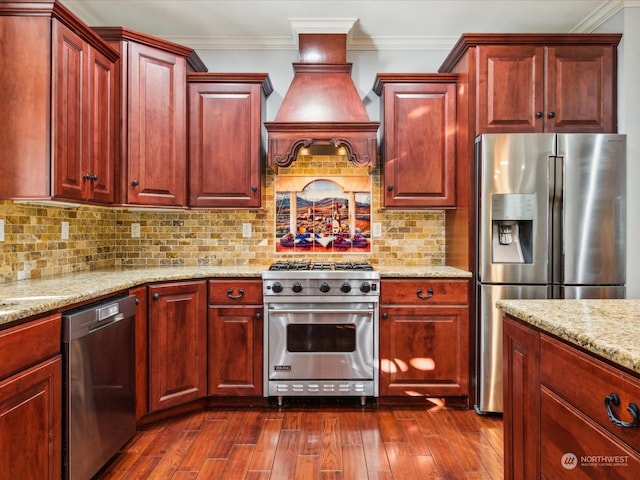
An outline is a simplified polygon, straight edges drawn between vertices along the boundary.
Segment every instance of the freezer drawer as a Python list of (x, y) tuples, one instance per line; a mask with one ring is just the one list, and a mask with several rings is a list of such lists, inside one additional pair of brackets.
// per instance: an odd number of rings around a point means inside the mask
[(475, 408), (478, 413), (503, 413), (503, 396), (502, 367), (503, 363), (502, 340), (503, 312), (494, 306), (497, 301), (503, 299), (548, 299), (549, 288), (545, 286), (491, 285), (478, 284), (476, 288), (477, 300), (476, 337), (477, 358), (476, 363), (476, 403)]

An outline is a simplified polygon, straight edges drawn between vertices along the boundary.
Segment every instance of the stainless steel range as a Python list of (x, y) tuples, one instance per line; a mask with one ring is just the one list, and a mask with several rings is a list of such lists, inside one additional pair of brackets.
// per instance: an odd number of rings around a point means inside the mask
[(359, 396), (362, 405), (366, 404), (367, 397), (378, 397), (378, 345), (379, 335), (378, 312), (380, 277), (368, 262), (324, 263), (300, 262), (277, 262), (262, 274), (265, 311), (265, 334), (264, 397), (276, 397), (280, 406), (286, 396)]

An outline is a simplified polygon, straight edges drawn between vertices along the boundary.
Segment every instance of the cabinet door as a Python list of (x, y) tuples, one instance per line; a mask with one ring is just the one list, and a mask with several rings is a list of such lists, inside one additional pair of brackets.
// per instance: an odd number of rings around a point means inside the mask
[(537, 132), (544, 131), (544, 48), (540, 46), (517, 45), (511, 46), (478, 46), (477, 114), (476, 123), (476, 134), (484, 133)]
[(263, 335), (262, 308), (257, 306), (237, 307), (230, 307), (226, 308), (211, 306), (209, 312), (209, 395), (253, 395), (262, 396), (263, 358)]
[(150, 412), (178, 405), (206, 396), (207, 368), (207, 358), (206, 281), (180, 282), (149, 286), (149, 394)]
[(260, 172), (261, 162), (261, 85), (244, 84), (194, 83), (189, 85), (189, 126), (190, 206), (201, 207), (259, 207), (261, 203)]
[(57, 21), (53, 21), (54, 40), (53, 44), (55, 51), (53, 65), (53, 135), (54, 151), (53, 160), (54, 196), (76, 199), (87, 198), (88, 184), (84, 177), (89, 174), (84, 161), (87, 155), (86, 150), (85, 133), (87, 126), (83, 116), (87, 110), (84, 72), (88, 59), (88, 46), (79, 36)]
[(87, 130), (87, 148), (86, 171), (90, 177), (86, 180), (90, 187), (89, 195), (90, 199), (106, 203), (113, 203), (115, 196), (114, 192), (115, 136), (114, 128), (115, 96), (115, 68), (112, 62), (94, 49), (90, 47), (89, 54), (87, 89), (87, 110), (86, 114)]
[(594, 45), (596, 46), (556, 46), (547, 48), (546, 86), (547, 90), (545, 110), (545, 131), (579, 133), (615, 133), (617, 128), (615, 120), (616, 110), (613, 79), (615, 68), (614, 54), (616, 50), (610, 46)]
[(449, 396), (468, 395), (468, 307), (444, 306), (421, 307), (417, 306), (397, 307), (381, 306), (380, 314), (380, 394), (388, 396)]
[(186, 184), (186, 62), (184, 58), (133, 42), (129, 42), (128, 99), (128, 203), (148, 205), (181, 206), (185, 205)]
[(539, 335), (534, 331), (506, 318), (503, 324), (503, 343), (504, 361), (503, 374), (504, 396), (504, 438), (505, 480), (525, 480), (539, 477), (538, 468), (540, 434), (539, 429), (540, 422), (539, 365)]
[(456, 125), (456, 84), (446, 83), (424, 84), (386, 84), (383, 96), (384, 122), (384, 203), (386, 207), (421, 208), (455, 206), (455, 157)]
[(41, 479), (58, 480), (61, 475), (62, 446), (61, 403), (62, 398), (61, 381), (62, 371), (60, 355), (0, 382), (0, 465), (2, 465), (2, 478), (13, 479)]

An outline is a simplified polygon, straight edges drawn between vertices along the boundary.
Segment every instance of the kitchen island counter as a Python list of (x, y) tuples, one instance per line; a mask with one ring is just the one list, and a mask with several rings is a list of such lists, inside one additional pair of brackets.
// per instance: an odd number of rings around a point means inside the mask
[(613, 363), (640, 374), (640, 311), (640, 300), (502, 300), (497, 302), (497, 307), (509, 314), (523, 321), (563, 340), (570, 344), (580, 347)]
[[(22, 280), (2, 284), (0, 291), (0, 329), (13, 322), (59, 309), (148, 283), (194, 279), (251, 277), (260, 278), (262, 272), (268, 269), (269, 265), (259, 266), (180, 266), (137, 268), (116, 268), (86, 271), (42, 278)], [(471, 276), (470, 272), (445, 266), (405, 267), (400, 266), (386, 267), (374, 267), (380, 270), (381, 277), (428, 277), (467, 278)]]

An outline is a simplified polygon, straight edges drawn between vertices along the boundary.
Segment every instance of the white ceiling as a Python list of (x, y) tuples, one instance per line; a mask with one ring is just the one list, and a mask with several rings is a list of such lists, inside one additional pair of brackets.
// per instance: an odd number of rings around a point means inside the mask
[(64, 4), (90, 26), (123, 26), (161, 37), (197, 49), (297, 49), (297, 33), (313, 31), (314, 22), (318, 24), (317, 33), (340, 31), (349, 34), (348, 48), (364, 50), (441, 48), (453, 45), (462, 33), (497, 33), (510, 32), (539, 33), (591, 33), (628, 3), (638, 0), (61, 0)]

